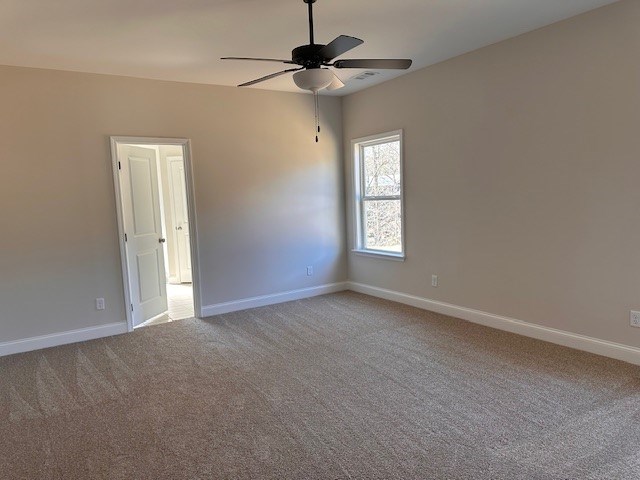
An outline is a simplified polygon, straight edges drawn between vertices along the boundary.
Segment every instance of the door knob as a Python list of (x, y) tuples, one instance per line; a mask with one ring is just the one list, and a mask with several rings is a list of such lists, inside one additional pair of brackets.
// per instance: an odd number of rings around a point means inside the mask
[(159, 243), (165, 243), (166, 241), (166, 239), (164, 238), (160, 238), (159, 241)]

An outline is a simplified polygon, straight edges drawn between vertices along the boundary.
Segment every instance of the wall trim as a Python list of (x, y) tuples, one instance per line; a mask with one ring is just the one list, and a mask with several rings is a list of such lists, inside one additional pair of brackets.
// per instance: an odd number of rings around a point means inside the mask
[(118, 167), (119, 145), (177, 146), (182, 147), (185, 172), (186, 192), (189, 223), (194, 311), (198, 317), (202, 311), (202, 281), (200, 271), (198, 232), (195, 198), (195, 182), (193, 172), (192, 152), (190, 139), (182, 138), (111, 136), (110, 139), (117, 225), (118, 229), (122, 273), (124, 296), (124, 306), (127, 319), (128, 331), (132, 332), (134, 328), (134, 320), (131, 308), (131, 289), (124, 237), (125, 232), (124, 223), (124, 211), (122, 201), (122, 194), (120, 186), (120, 172)]
[(300, 289), (253, 297), (227, 302), (202, 307), (202, 316), (206, 317), (254, 308), (307, 298), (348, 290), (349, 286), (349, 282), (339, 282), (319, 286)]
[[(465, 320), (474, 323), (580, 350), (635, 364), (640, 366), (640, 348), (630, 346), (570, 332), (534, 324), (521, 320), (399, 292), (356, 282), (345, 281), (232, 301), (206, 306), (202, 308), (203, 317), (211, 316), (281, 303), (348, 290), (389, 300)], [(103, 325), (73, 330), (0, 343), (0, 357), (4, 356), (127, 333), (128, 325), (125, 321)]]
[(640, 366), (640, 348), (629, 346), (539, 325), (507, 317), (433, 300), (386, 289), (355, 282), (349, 282), (349, 290), (389, 300), (461, 319), (486, 326), (576, 349), (604, 356), (634, 364)]
[(129, 330), (125, 321), (117, 323), (113, 323), (94, 327), (91, 327), (44, 335), (0, 343), (0, 356), (4, 356), (68, 344), (101, 338), (125, 333)]

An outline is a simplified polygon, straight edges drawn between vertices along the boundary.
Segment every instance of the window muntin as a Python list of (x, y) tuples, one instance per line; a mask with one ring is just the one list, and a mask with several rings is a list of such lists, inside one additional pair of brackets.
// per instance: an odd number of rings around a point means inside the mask
[(356, 210), (356, 251), (399, 257), (404, 257), (402, 182), (402, 143), (401, 132), (391, 133), (354, 141)]

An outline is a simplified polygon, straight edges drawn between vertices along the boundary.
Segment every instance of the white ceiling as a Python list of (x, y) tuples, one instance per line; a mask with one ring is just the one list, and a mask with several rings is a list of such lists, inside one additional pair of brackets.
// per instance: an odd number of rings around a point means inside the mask
[[(307, 9), (302, 0), (0, 0), (0, 64), (25, 66), (223, 85), (234, 85), (286, 68), (276, 63), (220, 61), (220, 56), (245, 56), (290, 58), (291, 48), (308, 43)], [(458, 55), (613, 2), (608, 0), (318, 0), (315, 4), (316, 43), (327, 43), (341, 33), (364, 39), (366, 43), (340, 58), (413, 58), (412, 71)], [(352, 80), (335, 94), (348, 94), (404, 73), (384, 72), (366, 81)], [(289, 75), (252, 87), (276, 90), (297, 91)], [(345, 81), (363, 70), (342, 70), (337, 74)]]

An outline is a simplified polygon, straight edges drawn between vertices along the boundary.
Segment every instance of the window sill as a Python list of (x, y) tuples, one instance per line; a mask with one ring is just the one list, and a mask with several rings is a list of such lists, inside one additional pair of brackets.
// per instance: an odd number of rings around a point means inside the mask
[(405, 254), (401, 253), (394, 253), (377, 251), (367, 250), (353, 249), (351, 252), (359, 256), (371, 257), (389, 260), (396, 261), (404, 262), (406, 258)]

